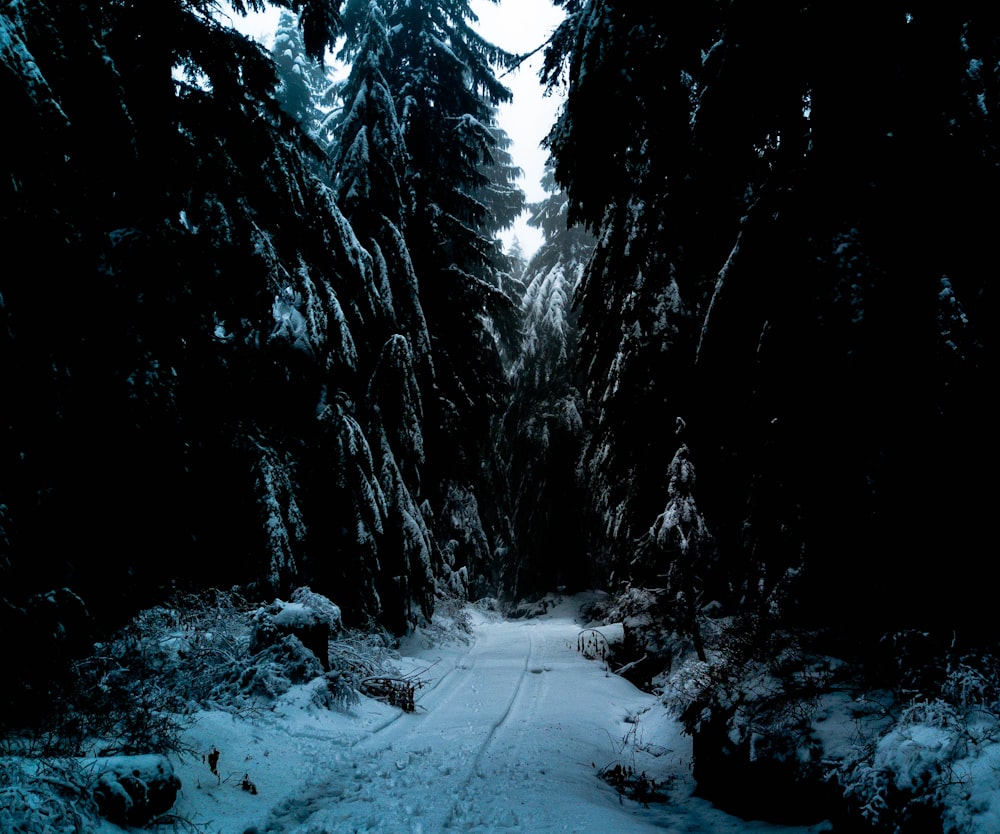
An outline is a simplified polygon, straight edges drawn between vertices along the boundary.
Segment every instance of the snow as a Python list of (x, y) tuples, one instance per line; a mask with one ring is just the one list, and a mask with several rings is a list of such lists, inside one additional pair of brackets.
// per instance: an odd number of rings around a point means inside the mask
[[(346, 713), (316, 707), (309, 684), (295, 687), (272, 706), (237, 716), (221, 712), (200, 712), (183, 741), (199, 754), (174, 763), (183, 786), (172, 812), (207, 832), (310, 834), (321, 832), (377, 832), (409, 834), (449, 831), (573, 832), (821, 832), (827, 825), (793, 828), (741, 821), (692, 796), (689, 741), (655, 696), (642, 692), (577, 651), (577, 639), (584, 624), (579, 611), (588, 594), (560, 600), (539, 616), (509, 622), (478, 608), (469, 609), (470, 632), (437, 622), (402, 640), (398, 673), (422, 684), (412, 714), (365, 696)], [(669, 801), (644, 805), (618, 795), (613, 787), (598, 778), (598, 770), (616, 762), (629, 765), (663, 783)], [(217, 776), (208, 768), (207, 753), (218, 749)], [(620, 639), (620, 627), (602, 628), (610, 640)]]
[(878, 769), (895, 774), (896, 787), (902, 790), (912, 789), (926, 783), (932, 776), (940, 762), (953, 758), (953, 752), (958, 740), (954, 732), (943, 728), (917, 724), (909, 728), (892, 730), (878, 742), (873, 765)]
[(296, 550), (306, 536), (306, 527), (296, 494), (294, 477), (297, 467), (293, 457), (261, 443), (253, 441), (258, 455), (254, 463), (256, 488), (258, 505), (266, 517), (265, 529), (270, 557), (268, 572), (269, 581), (279, 587), (284, 577), (294, 575)]
[(275, 325), (271, 334), (271, 339), (282, 338), (286, 339), (296, 348), (310, 354), (314, 351), (309, 341), (309, 334), (305, 316), (300, 311), (303, 302), (301, 296), (290, 287), (285, 287), (280, 295), (275, 295), (272, 310)]
[(32, 54), (25, 44), (21, 22), (21, 3), (11, 3), (0, 18), (0, 64), (11, 71), (12, 76), (20, 79), (25, 88), (24, 91), (46, 116), (55, 116), (60, 127), (68, 125), (68, 118), (55, 97), (45, 77), (39, 68)]
[(944, 829), (962, 834), (989, 834), (1000, 830), (1000, 746), (997, 742), (997, 720), (990, 712), (973, 707), (962, 713), (942, 702), (918, 702), (907, 708), (893, 727), (878, 740), (872, 764), (873, 771), (887, 775), (897, 789), (917, 796), (936, 794), (943, 809)]
[[(220, 706), (182, 715), (183, 735), (169, 754), (62, 760), (0, 755), (0, 832), (122, 834), (122, 827), (91, 819), (86, 798), (96, 785), (125, 808), (131, 803), (113, 774), (122, 773), (173, 789), (175, 776), (181, 785), (173, 806), (156, 824), (206, 834), (299, 834), (455, 832), (697, 832), (701, 834), (816, 834), (833, 831), (829, 822), (787, 827), (732, 817), (694, 795), (691, 740), (682, 733), (667, 689), (727, 685), (703, 663), (674, 668), (662, 696), (639, 690), (607, 665), (635, 619), (625, 604), (608, 609), (606, 595), (590, 592), (570, 597), (552, 595), (518, 607), (519, 619), (502, 619), (492, 603), (441, 602), (433, 621), (415, 629), (393, 652), (379, 635), (340, 643), (330, 654), (365, 665), (380, 658), (363, 677), (368, 681), (400, 680), (415, 689), (415, 710), (404, 710), (360, 693), (338, 698), (331, 687), (343, 669), (269, 690), (265, 696), (199, 701)], [(809, 749), (830, 766), (846, 795), (869, 820), (893, 827), (896, 815), (932, 802), (953, 834), (996, 834), (1000, 826), (1000, 723), (985, 699), (992, 697), (989, 680), (960, 662), (948, 670), (947, 698), (893, 704), (890, 693), (870, 692), (866, 698), (837, 687), (820, 694), (810, 718)], [(299, 624), (315, 616), (339, 626), (340, 608), (327, 598), (302, 588), (268, 607), (273, 617)], [(763, 663), (742, 672), (738, 698), (781, 686)], [(613, 777), (624, 773), (639, 774), (652, 793), (644, 803), (619, 792)], [(746, 717), (767, 749), (768, 718), (747, 701), (748, 713), (731, 724), (735, 734)], [(590, 623), (581, 612), (596, 602), (626, 622)], [(196, 618), (190, 624), (196, 632), (206, 625)], [(816, 666), (840, 667), (832, 658)], [(358, 690), (374, 691), (356, 679)]]

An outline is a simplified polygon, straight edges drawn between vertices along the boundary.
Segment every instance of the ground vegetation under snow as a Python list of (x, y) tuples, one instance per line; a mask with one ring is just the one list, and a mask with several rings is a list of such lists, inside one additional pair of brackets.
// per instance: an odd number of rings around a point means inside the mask
[[(302, 588), (289, 599), (253, 605), (234, 592), (184, 598), (144, 613), (79, 664), (62, 709), (45, 727), (7, 735), (0, 759), (0, 830), (25, 834), (104, 834), (140, 828), (198, 832), (376, 832), (617, 830), (949, 832), (979, 834), (1000, 830), (1000, 732), (997, 668), (981, 658), (921, 646), (921, 635), (900, 633), (884, 648), (899, 666), (880, 688), (834, 657), (807, 652), (791, 633), (769, 635), (766, 655), (753, 640), (734, 641), (732, 622), (707, 620), (705, 661), (640, 614), (639, 593), (624, 601), (594, 593), (522, 603), (506, 618), (490, 600), (476, 605), (442, 601), (434, 619), (400, 640), (378, 630), (346, 630), (334, 602)], [(672, 653), (640, 690), (626, 679), (654, 654)]]

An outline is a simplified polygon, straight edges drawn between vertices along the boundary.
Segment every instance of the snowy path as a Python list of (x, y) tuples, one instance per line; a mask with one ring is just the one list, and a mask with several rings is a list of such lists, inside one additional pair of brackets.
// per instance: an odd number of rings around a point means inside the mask
[[(253, 797), (237, 796), (236, 781), (215, 785), (199, 774), (196, 790), (184, 790), (189, 818), (207, 823), (208, 830), (239, 834), (248, 831), (317, 834), (347, 832), (434, 834), (438, 832), (800, 832), (824, 830), (771, 826), (737, 820), (690, 796), (689, 743), (653, 698), (576, 653), (576, 608), (567, 603), (537, 619), (475, 623), (473, 644), (421, 648), (415, 641), (403, 649), (414, 669), (436, 662), (426, 677), (434, 679), (418, 693), (418, 711), (407, 714), (368, 699), (350, 716), (319, 712), (300, 703), (240, 731), (231, 719), (205, 714), (197, 735), (229, 756), (236, 755), (260, 792)], [(655, 778), (670, 779), (669, 801), (645, 807), (619, 796), (595, 775), (598, 769), (614, 761), (633, 762)], [(180, 773), (187, 786), (192, 776)]]

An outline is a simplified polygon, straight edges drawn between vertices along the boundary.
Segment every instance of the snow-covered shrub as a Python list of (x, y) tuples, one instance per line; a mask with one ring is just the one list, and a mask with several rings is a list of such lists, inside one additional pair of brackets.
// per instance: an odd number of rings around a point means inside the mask
[(169, 761), (162, 755), (116, 756), (95, 759), (0, 757), (0, 831), (12, 834), (89, 834), (104, 829), (99, 816), (123, 826), (144, 826), (173, 807), (180, 784)]
[(918, 794), (936, 782), (943, 773), (950, 773), (952, 763), (966, 753), (965, 719), (948, 703), (939, 701), (914, 703), (905, 708), (895, 726), (877, 742), (873, 759), (873, 767), (892, 774), (897, 789)]
[[(201, 595), (181, 595), (164, 605), (141, 612), (129, 624), (107, 640), (95, 645), (91, 654), (74, 665), (72, 687), (47, 726), (6, 738), (6, 751), (29, 762), (51, 757), (106, 757), (116, 755), (187, 753), (181, 739), (197, 709), (224, 709), (236, 714), (263, 707), (296, 685), (308, 685), (311, 702), (321, 708), (347, 709), (358, 701), (358, 681), (364, 676), (394, 672), (389, 662), (394, 642), (384, 631), (356, 632), (343, 630), (339, 608), (328, 599), (305, 588), (294, 592), (291, 603), (279, 601), (269, 606), (250, 605), (237, 591), (215, 591)], [(293, 634), (278, 632), (276, 639), (255, 646), (256, 624), (266, 609), (274, 613), (262, 619), (285, 626), (302, 620), (321, 623), (327, 636), (333, 631), (336, 640), (323, 643), (326, 665)]]
[(91, 781), (78, 762), (71, 759), (31, 759), (0, 756), (0, 831), (21, 834), (88, 834), (98, 829), (96, 809), (91, 790)]
[(328, 666), (329, 638), (341, 628), (341, 613), (339, 607), (321, 595), (313, 593), (309, 588), (299, 588), (293, 593), (291, 602), (278, 599), (254, 612), (251, 645), (251, 652), (257, 654), (288, 636), (294, 637), (309, 650), (324, 669)]
[(372, 621), (367, 628), (346, 630), (339, 635), (337, 639), (331, 642), (329, 654), (332, 669), (348, 672), (356, 678), (388, 673), (394, 671), (393, 662), (398, 656), (398, 640), (383, 627)]
[[(355, 674), (348, 663), (328, 663), (327, 636), (342, 631), (339, 606), (304, 587), (293, 593), (291, 602), (277, 601), (268, 607), (253, 606), (235, 590), (179, 596), (166, 605), (142, 611), (112, 638), (96, 645), (91, 655), (77, 663), (71, 702), (66, 705), (63, 723), (51, 734), (56, 741), (47, 751), (73, 755), (123, 753), (182, 752), (180, 738), (187, 725), (184, 716), (203, 706), (237, 711), (284, 694), (291, 686), (322, 678), (318, 699), (328, 706), (344, 707), (355, 701)], [(291, 632), (292, 627), (307, 622), (322, 631), (322, 660)], [(274, 640), (260, 640), (260, 625), (264, 620), (275, 632)]]
[(941, 701), (915, 703), (905, 708), (894, 726), (869, 747), (860, 759), (844, 764), (839, 780), (854, 813), (879, 830), (896, 833), (940, 830), (941, 809), (945, 803), (945, 791), (957, 778), (953, 764), (967, 752), (962, 718), (951, 706)]
[(676, 632), (664, 610), (670, 605), (663, 589), (631, 586), (612, 599), (599, 618), (606, 623), (621, 622), (624, 634), (622, 645), (616, 648), (616, 662), (625, 669), (619, 669), (619, 673), (642, 688), (655, 688), (654, 681), (682, 657), (690, 648), (690, 640)]
[(291, 603), (300, 606), (316, 620), (325, 624), (329, 629), (331, 634), (337, 634), (342, 629), (342, 617), (340, 607), (324, 596), (314, 592), (308, 587), (303, 586), (293, 590), (291, 597)]
[(274, 700), (294, 685), (315, 681), (311, 701), (320, 707), (346, 709), (357, 702), (358, 666), (364, 667), (365, 663), (359, 663), (360, 653), (349, 650), (342, 644), (332, 651), (330, 637), (340, 635), (343, 627), (340, 608), (323, 596), (303, 587), (294, 591), (289, 602), (277, 600), (253, 612), (249, 657), (253, 662), (246, 665), (236, 682), (243, 693)]
[(227, 659), (224, 670), (219, 668), (207, 701), (218, 707), (237, 709), (250, 703), (274, 700), (296, 685), (316, 681), (312, 699), (319, 706), (345, 708), (356, 702), (356, 674), (350, 661), (345, 661), (342, 651), (331, 652), (330, 636), (342, 635), (343, 627), (340, 608), (330, 600), (305, 586), (292, 592), (290, 601), (276, 600), (265, 606), (245, 610), (241, 618), (240, 650)]
[[(469, 613), (469, 604), (456, 597), (443, 597), (438, 600), (432, 620), (419, 626), (419, 633), (422, 643), (426, 645), (467, 644), (472, 641), (472, 619)], [(491, 611), (495, 615), (495, 599), (485, 598), (474, 603), (478, 610), (489, 615)]]
[(332, 670), (325, 673), (323, 677), (317, 680), (311, 696), (311, 702), (316, 706), (326, 709), (333, 709), (344, 711), (360, 702), (358, 691), (358, 678), (355, 673), (345, 670)]
[(186, 594), (175, 597), (169, 603), (139, 612), (131, 622), (108, 640), (96, 645), (91, 655), (76, 664), (76, 684), (72, 709), (81, 753), (135, 753), (179, 751), (180, 737), (186, 726), (184, 716), (203, 706), (238, 710), (252, 697), (239, 685), (246, 672), (255, 662), (251, 652), (251, 617), (254, 607), (237, 590), (215, 591), (200, 595)]
[(962, 658), (949, 665), (944, 682), (941, 688), (941, 697), (951, 704), (964, 709), (980, 708), (994, 712), (1000, 711), (1000, 669), (996, 658), (988, 655), (978, 657), (974, 660), (970, 658)]
[(96, 644), (91, 655), (74, 665), (75, 684), (60, 735), (65, 747), (61, 752), (72, 755), (101, 755), (180, 751), (180, 738), (187, 725), (181, 717), (187, 710), (188, 701), (184, 688), (171, 685), (176, 677), (176, 660), (160, 627), (151, 627), (151, 621), (140, 617), (121, 630), (109, 641)]
[[(950, 834), (978, 834), (1000, 830), (1000, 714), (997, 660), (991, 654), (937, 655), (923, 651), (908, 651), (900, 661), (898, 685), (891, 697), (890, 720), (880, 733), (859, 736), (853, 754), (837, 765), (830, 777), (841, 787), (851, 815), (871, 825), (876, 831), (904, 834), (944, 831)], [(924, 635), (894, 635), (893, 643), (909, 645), (927, 643)], [(913, 689), (918, 682), (925, 691)]]
[(247, 657), (240, 665), (240, 675), (236, 680), (233, 695), (268, 700), (274, 700), (296, 685), (305, 683), (323, 675), (325, 671), (316, 654), (311, 651), (293, 634), (278, 635), (275, 640)]
[(101, 816), (120, 826), (142, 827), (169, 811), (175, 802), (181, 783), (174, 773), (173, 767), (167, 758), (161, 755), (144, 755), (140, 756), (117, 756), (95, 759), (84, 762), (83, 766), (96, 781), (93, 791), (93, 796)]
[(781, 822), (802, 823), (821, 819), (832, 790), (824, 781), (825, 772), (821, 764), (822, 746), (811, 725), (822, 692), (830, 685), (834, 673), (828, 659), (807, 654), (797, 633), (767, 629), (764, 622), (748, 617), (714, 624), (721, 629), (706, 642), (705, 661), (690, 652), (674, 667), (665, 682), (663, 702), (680, 716), (686, 732), (693, 737), (694, 772), (701, 794), (732, 812)]
[(732, 622), (709, 644), (705, 662), (689, 655), (673, 671), (664, 690), (664, 701), (683, 716), (686, 732), (698, 733), (703, 724), (728, 716), (731, 736), (752, 744), (753, 749), (762, 749), (767, 746), (762, 737), (801, 731), (808, 721), (816, 695), (828, 678), (828, 671), (823, 660), (807, 658), (795, 634), (774, 632), (766, 638), (754, 637), (754, 630), (743, 617), (739, 622)]

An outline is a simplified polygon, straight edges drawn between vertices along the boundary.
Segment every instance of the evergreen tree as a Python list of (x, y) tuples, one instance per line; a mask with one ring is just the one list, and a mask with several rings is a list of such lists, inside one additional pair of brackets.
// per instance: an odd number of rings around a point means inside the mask
[(423, 443), (423, 408), (414, 360), (409, 341), (399, 333), (387, 340), (369, 386), (367, 402), (371, 425), (370, 434), (380, 439), (376, 454), (380, 479), (386, 492), (387, 506), (386, 535), (381, 545), (381, 564), (385, 588), (382, 593), (383, 601), (391, 593), (395, 603), (389, 610), (399, 612), (400, 621), (393, 624), (399, 631), (418, 619), (412, 605), (418, 605), (422, 614), (429, 619), (433, 611), (433, 593), (436, 589), (435, 579), (444, 578), (439, 551), (430, 532), (421, 504), (420, 475), (425, 462)]
[[(395, 499), (401, 481), (411, 490), (420, 464), (419, 436), (400, 432), (420, 409), (407, 375), (429, 354), (429, 338), (401, 285), (391, 306), (382, 292), (394, 270), (387, 242), (378, 258), (362, 246), (322, 178), (316, 143), (278, 104), (275, 64), (261, 48), (217, 18), (211, 2), (167, 0), (139, 5), (115, 1), (81, 5), (42, 2), (9, 4), (1, 11), (0, 88), (19, 127), (0, 197), (2, 245), (11, 263), (30, 264), (30, 272), (6, 271), (0, 281), (0, 426), (0, 573), (4, 627), (22, 628), (38, 600), (82, 599), (103, 629), (175, 587), (243, 583), (265, 595), (306, 583), (336, 598), (349, 619), (378, 616), (398, 629), (413, 621), (415, 607), (429, 613), (433, 597), (424, 544), (413, 548), (415, 566), (405, 577), (378, 547), (410, 530), (392, 514), (402, 507), (418, 528), (424, 512), (415, 500)], [(298, 14), (307, 56), (315, 62), (332, 45), (338, 32), (337, 3), (291, 0), (276, 4)], [(370, 382), (381, 362), (378, 378), (403, 380), (370, 397)], [(409, 343), (405, 348), (389, 338), (402, 323)], [(69, 602), (46, 620), (77, 615)], [(236, 12), (263, 6), (235, 3)]]
[(514, 600), (529, 592), (543, 592), (561, 585), (582, 589), (592, 577), (586, 530), (585, 494), (578, 479), (577, 467), (585, 434), (582, 399), (575, 383), (578, 332), (571, 300), (594, 245), (593, 237), (580, 227), (567, 227), (567, 196), (556, 188), (550, 168), (542, 183), (551, 196), (533, 206), (529, 224), (542, 230), (546, 239), (524, 270), (522, 299), (523, 335), (515, 359), (507, 373), (511, 381), (511, 397), (498, 432), (498, 459), (501, 463), (510, 520), (512, 545), (504, 558), (502, 592)]
[(391, 65), (392, 50), (388, 40), (388, 28), (379, 2), (370, 2), (358, 36), (359, 42), (353, 53), (352, 70), (341, 92), (345, 104), (342, 117), (337, 124), (337, 143), (333, 150), (334, 188), (340, 205), (371, 256), (376, 286), (384, 311), (381, 337), (376, 343), (380, 346), (392, 332), (406, 333), (423, 386), (429, 386), (433, 379), (430, 339), (422, 307), (417, 276), (410, 255), (406, 232), (406, 214), (414, 199), (406, 178), (407, 153), (392, 94), (384, 75), (385, 68)]
[(640, 586), (659, 588), (661, 610), (676, 633), (690, 636), (698, 659), (705, 663), (706, 655), (701, 623), (701, 609), (707, 601), (704, 597), (712, 545), (712, 537), (705, 520), (698, 508), (694, 493), (696, 478), (688, 447), (682, 443), (668, 466), (667, 504), (656, 518), (647, 535), (640, 540), (638, 553), (630, 565), (630, 579)]
[(413, 617), (410, 606), (415, 599), (428, 617), (433, 607), (429, 594), (435, 568), (441, 570), (440, 557), (421, 510), (422, 471), (425, 465), (423, 391), (430, 391), (434, 380), (429, 334), (421, 305), (419, 289), (406, 238), (405, 211), (412, 198), (405, 179), (406, 152), (394, 102), (384, 77), (384, 68), (390, 65), (391, 51), (384, 14), (379, 2), (371, 2), (364, 17), (350, 75), (341, 91), (345, 106), (337, 128), (337, 143), (333, 151), (334, 185), (338, 200), (369, 253), (383, 313), (369, 327), (371, 343), (382, 347), (364, 362), (364, 373), (370, 378), (365, 404), (370, 436), (379, 439), (373, 450), (388, 499), (386, 529), (381, 559), (385, 573), (394, 579), (382, 592), (399, 600), (395, 608)]
[(336, 102), (338, 87), (324, 58), (310, 57), (306, 52), (302, 32), (295, 15), (288, 11), (282, 11), (276, 28), (271, 52), (274, 59), (279, 81), (276, 94), (283, 110), (300, 124), (313, 139), (325, 150), (333, 140), (332, 125), (336, 116)]
[[(512, 95), (494, 75), (494, 67), (510, 66), (515, 58), (487, 42), (471, 28), (476, 19), (466, 0), (384, 1), (389, 51), (381, 69), (396, 106), (406, 153), (405, 185), (410, 199), (405, 211), (405, 241), (420, 289), (420, 302), (430, 337), (434, 377), (424, 399), (428, 467), (425, 492), (437, 514), (436, 532), (446, 563), (485, 576), (493, 573), (490, 535), (483, 528), (492, 509), (475, 496), (492, 477), (488, 466), (490, 427), (504, 386), (495, 333), (505, 317), (512, 315), (512, 301), (502, 292), (502, 280), (510, 270), (495, 234), (512, 221), (517, 192), (511, 184), (515, 175), (495, 121), (495, 107)], [(343, 15), (349, 30), (346, 55), (358, 55), (368, 2), (348, 2)]]
[(507, 252), (508, 258), (511, 264), (511, 270), (510, 275), (516, 286), (520, 288), (520, 292), (516, 293), (516, 297), (523, 295), (523, 278), (527, 263), (527, 259), (520, 241), (516, 235), (512, 240)]
[[(952, 602), (941, 602), (941, 582), (909, 569), (909, 553), (930, 547), (942, 555), (975, 552), (983, 501), (971, 474), (993, 413), (982, 397), (994, 367), (988, 334), (995, 322), (983, 271), (973, 265), (988, 260), (997, 172), (992, 116), (1000, 102), (981, 68), (997, 63), (997, 14), (973, 4), (944, 8), (820, 4), (806, 9), (748, 4), (638, 7), (616, 0), (572, 0), (547, 57), (547, 78), (568, 81), (568, 101), (548, 139), (571, 212), (597, 233), (598, 247), (580, 289), (582, 371), (595, 425), (584, 457), (593, 505), (603, 523), (605, 542), (622, 566), (668, 483), (659, 461), (672, 459), (680, 443), (667, 428), (677, 413), (688, 419), (687, 446), (699, 462), (700, 505), (713, 526), (732, 606), (758, 605), (804, 556), (803, 614), (814, 620), (835, 621), (846, 599), (862, 604), (894, 623), (967, 620), (984, 607), (978, 592), (950, 570), (943, 581)], [(920, 450), (944, 442), (948, 452), (929, 455)]]

